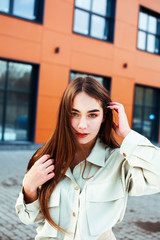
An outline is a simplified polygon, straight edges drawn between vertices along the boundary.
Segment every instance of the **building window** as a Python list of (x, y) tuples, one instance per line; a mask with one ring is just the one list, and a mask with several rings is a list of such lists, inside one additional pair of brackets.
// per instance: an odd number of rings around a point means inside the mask
[(139, 15), (138, 34), (137, 48), (148, 52), (160, 55), (160, 13), (155, 12), (145, 8), (141, 6), (140, 9)]
[(36, 98), (38, 71), (38, 65), (34, 65), (26, 63), (22, 63), (0, 59), (0, 141), (34, 141), (34, 126), (35, 118), (36, 102)]
[(160, 119), (160, 90), (155, 88), (148, 87), (139, 85), (136, 85), (135, 89), (134, 110), (133, 119), (133, 123), (132, 128), (141, 134), (145, 136), (151, 140), (155, 142), (158, 142), (159, 129)]
[(0, 1), (0, 12), (9, 15), (22, 18), (25, 19), (39, 23), (42, 23), (43, 12), (44, 4), (44, 0), (28, 0), (30, 1), (22, 0), (7, 0), (3, 1)]
[(73, 31), (76, 33), (102, 40), (110, 42), (113, 42), (114, 27), (115, 11), (115, 0), (75, 0), (74, 19)]
[(110, 77), (106, 77), (98, 75), (95, 75), (87, 73), (79, 72), (75, 71), (71, 71), (70, 74), (70, 81), (71, 81), (76, 78), (79, 77), (89, 76), (94, 78), (98, 81), (109, 91), (110, 91), (111, 82), (111, 78)]

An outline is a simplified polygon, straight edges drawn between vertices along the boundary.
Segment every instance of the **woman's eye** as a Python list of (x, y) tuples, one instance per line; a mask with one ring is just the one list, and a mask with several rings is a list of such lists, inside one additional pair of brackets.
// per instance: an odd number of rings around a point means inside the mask
[(90, 114), (89, 116), (90, 118), (94, 118), (97, 117), (97, 114)]
[(72, 117), (78, 117), (79, 116), (78, 113), (74, 112), (71, 113)]

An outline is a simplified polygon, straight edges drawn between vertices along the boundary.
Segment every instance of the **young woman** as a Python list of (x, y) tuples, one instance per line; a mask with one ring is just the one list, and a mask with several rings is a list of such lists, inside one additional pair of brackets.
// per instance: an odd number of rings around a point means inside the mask
[[(146, 194), (152, 194), (160, 191), (160, 149), (151, 144), (150, 141), (141, 135), (130, 129), (123, 105), (115, 102), (112, 102), (107, 91), (101, 84), (91, 77), (79, 77), (72, 81), (64, 92), (59, 109), (59, 113), (56, 127), (54, 133), (47, 143), (42, 146), (33, 156), (29, 162), (27, 172), (24, 178), (22, 191), (17, 199), (16, 208), (17, 213), (21, 221), (26, 224), (30, 224), (39, 222), (40, 225), (37, 230), (36, 240), (46, 240), (50, 239), (63, 240), (113, 240), (115, 238), (112, 232), (112, 227), (123, 219), (126, 207), (128, 195), (132, 195), (136, 196)], [(124, 139), (120, 147), (114, 138), (114, 132)], [(113, 120), (113, 112), (117, 112), (119, 121), (117, 125)]]

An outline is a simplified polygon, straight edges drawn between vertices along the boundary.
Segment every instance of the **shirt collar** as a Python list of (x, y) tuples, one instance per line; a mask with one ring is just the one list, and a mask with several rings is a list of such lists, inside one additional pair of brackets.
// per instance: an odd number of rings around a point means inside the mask
[(101, 167), (103, 167), (105, 165), (106, 153), (106, 145), (103, 143), (102, 142), (98, 137), (96, 141), (96, 142), (89, 156), (87, 157), (87, 161), (92, 163), (93, 164), (97, 165)]
[[(101, 167), (104, 167), (105, 166), (106, 154), (107, 156), (106, 151), (106, 145), (103, 143), (102, 142), (98, 137), (96, 141), (96, 142), (90, 154), (87, 158), (86, 160), (91, 163)], [(70, 168), (68, 168), (65, 174), (67, 176), (73, 180), (74, 179)]]

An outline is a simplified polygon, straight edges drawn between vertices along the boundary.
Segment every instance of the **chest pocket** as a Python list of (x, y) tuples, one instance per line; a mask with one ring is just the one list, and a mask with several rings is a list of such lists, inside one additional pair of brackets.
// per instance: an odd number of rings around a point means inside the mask
[[(48, 205), (50, 214), (52, 218), (56, 224), (59, 224), (59, 212), (60, 196), (60, 189), (61, 188), (57, 187), (56, 188), (51, 195), (49, 201)], [(39, 227), (38, 227), (37, 231), (40, 236), (46, 238), (44, 239), (48, 239), (46, 237), (50, 238), (51, 237), (57, 237), (57, 229), (52, 226), (46, 221), (44, 221), (44, 223)]]
[(89, 184), (87, 187), (87, 203), (86, 208), (89, 227), (90, 232), (92, 236), (97, 235), (106, 231), (106, 230), (111, 228), (118, 221), (119, 217), (124, 205), (124, 193), (121, 181), (119, 179), (118, 181), (109, 183), (103, 182), (104, 183)]

